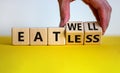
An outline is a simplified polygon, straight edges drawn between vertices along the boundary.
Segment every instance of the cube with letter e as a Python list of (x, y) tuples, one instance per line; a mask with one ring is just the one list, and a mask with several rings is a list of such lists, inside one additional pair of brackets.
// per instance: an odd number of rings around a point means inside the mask
[(12, 28), (12, 44), (15, 45), (29, 45), (29, 28)]
[(83, 45), (83, 40), (84, 34), (83, 23), (79, 21), (74, 21), (72, 22), (68, 22), (66, 25), (66, 44), (68, 45), (73, 44), (76, 45), (74, 44), (81, 45), (79, 44)]

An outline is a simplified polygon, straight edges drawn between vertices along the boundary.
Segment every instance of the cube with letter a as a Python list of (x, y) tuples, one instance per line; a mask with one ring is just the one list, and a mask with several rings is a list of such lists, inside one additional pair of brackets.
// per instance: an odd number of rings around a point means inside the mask
[(80, 21), (74, 21), (70, 22), (67, 22), (66, 25), (66, 45), (82, 45), (83, 43), (84, 31), (83, 27), (83, 23)]
[(30, 45), (36, 45), (34, 46), (39, 45), (47, 45), (47, 28), (30, 28)]
[(102, 29), (98, 23), (99, 22), (84, 22), (85, 33), (85, 37), (84, 44), (100, 44), (101, 43)]

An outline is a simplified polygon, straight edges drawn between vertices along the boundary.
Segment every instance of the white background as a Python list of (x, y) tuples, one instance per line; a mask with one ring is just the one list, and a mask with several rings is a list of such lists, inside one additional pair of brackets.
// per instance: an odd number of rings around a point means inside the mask
[[(14, 27), (27, 27), (25, 28), (34, 27), (58, 27), (59, 25), (59, 9), (58, 5), (57, 0), (0, 0), (0, 36), (9, 35), (11, 35), (11, 28)], [(70, 21), (94, 21), (95, 19), (91, 11), (88, 6), (84, 4), (81, 0), (77, 0), (71, 3), (71, 16)], [(120, 4), (120, 0), (108, 0), (108, 1), (112, 7), (112, 14), (110, 24), (105, 34), (106, 35), (120, 35)]]

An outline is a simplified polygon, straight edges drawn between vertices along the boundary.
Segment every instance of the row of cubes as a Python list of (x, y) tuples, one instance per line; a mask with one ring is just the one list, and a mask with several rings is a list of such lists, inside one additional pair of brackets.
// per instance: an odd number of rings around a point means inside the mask
[(64, 44), (69, 45), (75, 45), (92, 44), (101, 44), (102, 30), (100, 26), (97, 22), (83, 22), (77, 21), (73, 21), (71, 22), (67, 22), (65, 27), (49, 28), (12, 28), (12, 44), (15, 45), (66, 45)]

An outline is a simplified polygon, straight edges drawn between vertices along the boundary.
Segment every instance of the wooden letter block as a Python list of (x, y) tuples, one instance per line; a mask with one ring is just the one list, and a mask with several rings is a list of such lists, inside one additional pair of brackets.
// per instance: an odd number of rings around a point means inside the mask
[(65, 45), (65, 33), (64, 35), (65, 28), (48, 28), (48, 45)]
[(12, 44), (15, 45), (29, 45), (29, 28), (12, 28)]
[(100, 26), (97, 22), (86, 22), (84, 23), (85, 31), (85, 37), (84, 44), (100, 44), (101, 43), (102, 29)]
[(47, 28), (30, 28), (30, 45), (47, 45)]
[(74, 45), (83, 45), (83, 40), (84, 34), (83, 23), (78, 21), (79, 22), (75, 21), (73, 22), (68, 22), (66, 25), (66, 44), (69, 45), (73, 44)]

